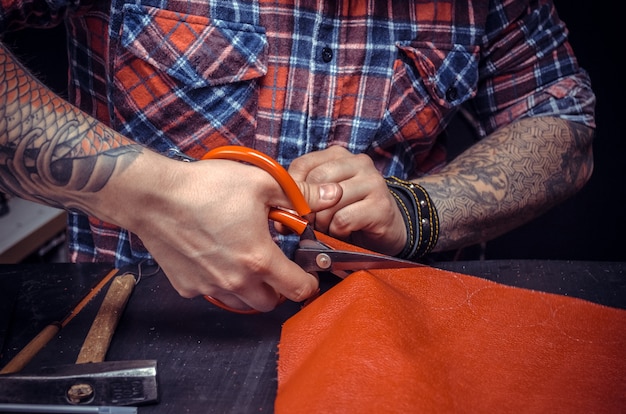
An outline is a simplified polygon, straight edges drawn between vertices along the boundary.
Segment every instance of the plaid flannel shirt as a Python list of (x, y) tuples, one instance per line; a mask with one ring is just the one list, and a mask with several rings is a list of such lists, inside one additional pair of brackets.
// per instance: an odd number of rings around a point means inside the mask
[[(133, 139), (167, 155), (181, 151), (196, 159), (212, 147), (230, 144), (249, 146), (267, 153), (286, 166), (299, 155), (336, 145), (371, 156), (381, 173), (409, 179), (434, 171), (445, 163), (444, 131), (452, 116), (461, 108), (471, 114), (478, 134), (482, 137), (519, 118), (542, 115), (556, 116), (594, 127), (594, 97), (587, 74), (579, 67), (567, 39), (567, 31), (549, 0), (381, 1), (174, 1), (162, 0), (95, 2), (88, 11), (81, 10), (79, 0), (4, 1), (0, 13), (0, 31), (28, 21), (40, 26), (66, 20), (70, 61), (69, 97), (78, 107)], [(76, 261), (112, 261), (119, 267), (149, 257), (138, 238), (124, 230), (93, 218), (71, 213), (69, 224), (71, 260)]]

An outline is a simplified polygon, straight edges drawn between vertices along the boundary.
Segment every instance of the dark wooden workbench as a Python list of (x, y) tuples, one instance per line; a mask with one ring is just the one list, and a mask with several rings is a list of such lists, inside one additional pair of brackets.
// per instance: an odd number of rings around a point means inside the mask
[[(107, 360), (157, 359), (159, 366), (160, 404), (140, 407), (139, 413), (272, 412), (276, 389), (276, 352), (282, 323), (299, 309), (299, 304), (287, 303), (270, 313), (258, 315), (237, 315), (216, 308), (201, 298), (184, 299), (175, 292), (163, 274), (143, 278), (134, 291), (119, 325), (107, 356)], [(0, 265), (0, 366), (2, 366), (48, 323), (62, 319), (96, 281), (111, 270), (109, 266), (93, 264), (54, 264), (50, 265)], [(501, 283), (576, 297), (610, 306), (626, 308), (626, 263), (603, 262), (527, 261), (439, 262), (436, 267), (490, 279)], [(101, 293), (35, 357), (30, 366), (73, 363), (102, 299)], [(335, 281), (324, 281), (327, 286)]]

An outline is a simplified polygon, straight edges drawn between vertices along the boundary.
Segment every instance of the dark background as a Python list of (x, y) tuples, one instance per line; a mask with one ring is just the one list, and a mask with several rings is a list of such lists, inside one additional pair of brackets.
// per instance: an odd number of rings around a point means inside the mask
[[(626, 260), (623, 237), (626, 232), (626, 220), (623, 203), (626, 198), (626, 160), (623, 156), (626, 149), (625, 138), (618, 121), (625, 106), (618, 99), (625, 93), (622, 61), (625, 48), (620, 39), (617, 9), (608, 7), (606, 2), (591, 2), (580, 0), (555, 0), (559, 14), (570, 29), (570, 40), (581, 65), (589, 72), (597, 98), (596, 115), (597, 127), (594, 148), (595, 167), (593, 176), (585, 188), (573, 197), (532, 222), (499, 238), (489, 242), (485, 246), (466, 249), (458, 256), (467, 260), (481, 256), (487, 259), (505, 258), (622, 261)], [(67, 63), (64, 47), (64, 27), (51, 30), (29, 30), (7, 36), (4, 41), (11, 45), (24, 62), (38, 73), (40, 78), (61, 95), (65, 95)]]

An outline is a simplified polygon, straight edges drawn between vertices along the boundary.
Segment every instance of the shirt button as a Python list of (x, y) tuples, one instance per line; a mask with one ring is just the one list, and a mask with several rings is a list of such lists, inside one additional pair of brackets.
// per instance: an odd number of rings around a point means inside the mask
[(456, 100), (458, 97), (458, 92), (456, 88), (451, 86), (447, 89), (445, 94), (446, 98), (446, 100), (450, 102)]
[(328, 47), (324, 47), (322, 50), (322, 58), (323, 62), (327, 63), (331, 61), (333, 57), (333, 53), (332, 49)]

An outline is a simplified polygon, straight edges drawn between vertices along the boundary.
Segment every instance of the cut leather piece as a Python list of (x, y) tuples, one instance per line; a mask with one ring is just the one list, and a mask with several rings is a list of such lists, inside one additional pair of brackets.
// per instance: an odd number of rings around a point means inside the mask
[[(626, 311), (607, 307), (579, 299), (507, 286), (479, 278), (428, 267), (408, 269), (357, 271), (305, 307), (284, 324), (279, 345), (278, 390), (275, 407), (276, 413), (452, 412), (620, 412), (626, 405)], [(323, 242), (342, 248), (346, 246), (325, 237)]]

